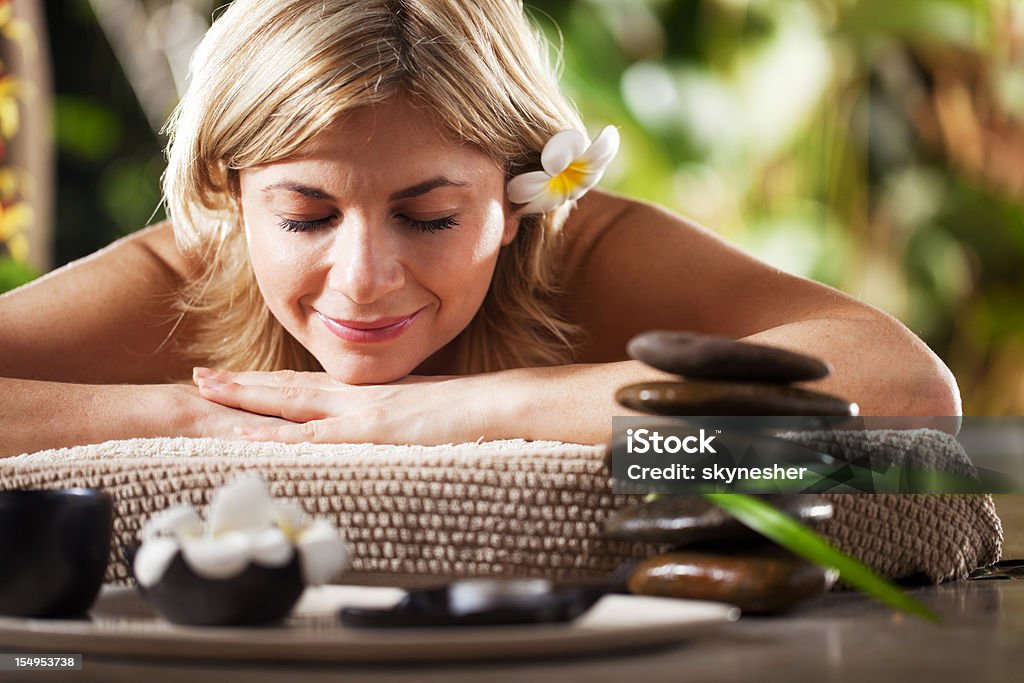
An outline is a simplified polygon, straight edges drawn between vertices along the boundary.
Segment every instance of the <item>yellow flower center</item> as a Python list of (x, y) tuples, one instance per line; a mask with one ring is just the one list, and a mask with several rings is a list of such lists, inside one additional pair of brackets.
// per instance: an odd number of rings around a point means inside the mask
[(584, 184), (588, 169), (586, 164), (582, 162), (574, 162), (559, 174), (551, 178), (548, 184), (551, 191), (556, 193), (561, 196), (565, 196), (569, 195), (571, 191)]

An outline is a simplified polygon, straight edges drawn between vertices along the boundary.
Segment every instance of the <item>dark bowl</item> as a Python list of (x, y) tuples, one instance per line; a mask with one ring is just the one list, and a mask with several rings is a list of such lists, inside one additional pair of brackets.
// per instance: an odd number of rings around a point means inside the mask
[(163, 576), (151, 586), (144, 588), (139, 583), (139, 589), (150, 604), (164, 619), (176, 624), (198, 626), (259, 626), (278, 622), (288, 615), (303, 593), (304, 583), (298, 552), (294, 553), (290, 562), (280, 567), (266, 567), (250, 564), (236, 576), (220, 579), (209, 579), (196, 574), (185, 561), (180, 551), (175, 554)]
[(110, 553), (113, 521), (113, 501), (110, 495), (97, 489), (73, 488), (50, 490), (16, 490), (0, 492), (0, 614), (9, 616), (58, 618), (80, 616), (86, 613), (98, 594), (103, 581)]

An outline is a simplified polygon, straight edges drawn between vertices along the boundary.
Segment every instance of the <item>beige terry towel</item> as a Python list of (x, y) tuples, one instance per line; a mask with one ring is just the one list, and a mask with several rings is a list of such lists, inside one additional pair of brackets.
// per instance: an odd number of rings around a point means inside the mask
[[(283, 444), (176, 438), (171, 439), (136, 439), (47, 451), (0, 460), (0, 489), (86, 486), (107, 489), (116, 499), (115, 546), (107, 580), (126, 581), (129, 575), (122, 555), (152, 513), (178, 502), (207, 506), (212, 490), (241, 472), (258, 472), (270, 483), (273, 495), (297, 500), (311, 515), (327, 517), (342, 529), (352, 551), (352, 567), (339, 581), (420, 585), (463, 576), (543, 576), (559, 581), (600, 582), (624, 560), (656, 553), (660, 547), (604, 539), (602, 523), (611, 511), (639, 500), (636, 496), (613, 495), (604, 462), (605, 447), (516, 440), (428, 447), (414, 446)], [(821, 531), (838, 546), (891, 578), (921, 575), (934, 582), (965, 577), (972, 569), (999, 560), (1002, 532), (990, 496), (884, 495), (829, 494), (836, 515)], [(944, 447), (932, 438), (926, 448)]]

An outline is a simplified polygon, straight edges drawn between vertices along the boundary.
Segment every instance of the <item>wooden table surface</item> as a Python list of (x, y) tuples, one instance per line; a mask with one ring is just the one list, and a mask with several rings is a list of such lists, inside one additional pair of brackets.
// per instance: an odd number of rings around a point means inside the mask
[(940, 613), (945, 621), (938, 626), (896, 613), (852, 592), (827, 593), (787, 615), (774, 617), (744, 617), (712, 634), (673, 647), (621, 656), (539, 661), (509, 661), (454, 665), (382, 666), (351, 665), (316, 667), (191, 664), (156, 661), (119, 661), (86, 657), (84, 671), (47, 675), (33, 672), (31, 681), (85, 681), (158, 683), (162, 681), (241, 683), (355, 681), (386, 682), (422, 681), (431, 683), (468, 681), (525, 682), (566, 681), (648, 683), (655, 681), (741, 681), (830, 682), (909, 683), (919, 681), (990, 681), (1002, 683), (1019, 680), (1024, 667), (1024, 580), (958, 582), (912, 589), (911, 593)]
[[(942, 615), (944, 623), (936, 626), (892, 611), (856, 593), (844, 591), (822, 595), (786, 615), (771, 617), (744, 617), (714, 633), (672, 647), (628, 655), (540, 661), (507, 661), (456, 665), (378, 666), (255, 666), (86, 658), (84, 671), (48, 674), (32, 672), (31, 681), (100, 681), (107, 683), (182, 681), (189, 683), (316, 683), (338, 681), (457, 683), (461, 681), (525, 682), (650, 683), (656, 681), (747, 681), (898, 683), (960, 681), (1005, 683), (1022, 679), (1024, 668), (1024, 579), (956, 582), (907, 590)], [(1024, 558), (1024, 494), (996, 497), (1006, 536), (1003, 558)]]

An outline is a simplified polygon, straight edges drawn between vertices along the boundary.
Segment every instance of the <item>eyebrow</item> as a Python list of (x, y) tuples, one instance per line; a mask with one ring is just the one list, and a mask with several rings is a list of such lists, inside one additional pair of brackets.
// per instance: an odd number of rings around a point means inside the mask
[[(392, 201), (420, 196), (440, 187), (466, 187), (468, 183), (453, 180), (444, 176), (438, 176), (390, 194), (387, 200)], [(297, 193), (314, 200), (324, 200), (335, 201), (335, 197), (323, 189), (288, 180), (285, 180), (268, 185), (262, 189), (262, 193), (269, 193), (275, 190), (286, 190)]]
[(268, 194), (276, 190), (287, 190), (315, 200), (334, 200), (335, 198), (324, 190), (295, 182), (286, 180), (270, 184), (262, 189), (263, 193)]

